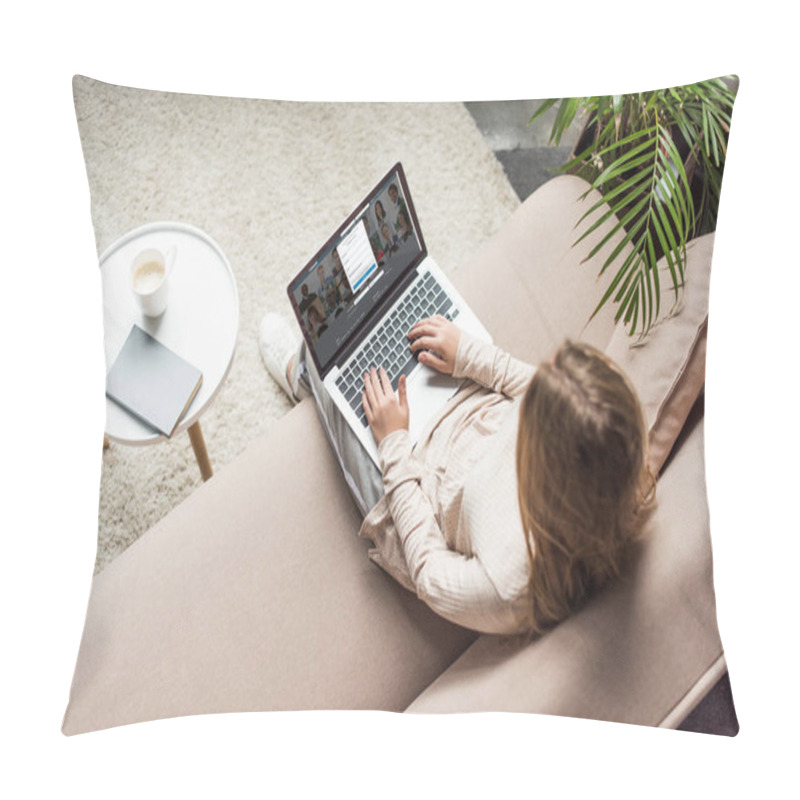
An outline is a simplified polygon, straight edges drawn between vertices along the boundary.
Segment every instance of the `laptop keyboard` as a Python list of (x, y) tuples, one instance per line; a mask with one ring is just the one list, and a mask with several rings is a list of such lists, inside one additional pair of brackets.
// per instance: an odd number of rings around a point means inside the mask
[(408, 375), (418, 363), (410, 348), (410, 343), (407, 337), (410, 328), (419, 320), (438, 314), (453, 319), (458, 313), (457, 309), (451, 309), (453, 303), (431, 273), (426, 273), (410, 290), (392, 312), (370, 336), (366, 343), (355, 354), (335, 382), (364, 426), (368, 426), (362, 403), (363, 375), (372, 367), (384, 367), (391, 381), (392, 387), (396, 390), (401, 375)]

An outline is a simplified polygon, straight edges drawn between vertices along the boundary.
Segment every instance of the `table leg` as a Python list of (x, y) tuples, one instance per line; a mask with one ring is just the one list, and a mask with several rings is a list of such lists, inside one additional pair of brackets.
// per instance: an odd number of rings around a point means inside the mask
[(199, 421), (191, 425), (188, 429), (188, 433), (203, 480), (207, 481), (213, 474), (204, 439), (200, 426)]

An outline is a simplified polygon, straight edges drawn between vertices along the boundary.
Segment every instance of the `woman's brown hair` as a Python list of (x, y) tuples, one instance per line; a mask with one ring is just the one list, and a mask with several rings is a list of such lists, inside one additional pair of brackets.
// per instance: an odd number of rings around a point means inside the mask
[(531, 562), (531, 630), (542, 634), (584, 603), (591, 594), (620, 575), (638, 531), (639, 510), (653, 495), (655, 482), (647, 466), (647, 433), (639, 400), (627, 378), (603, 353), (585, 343), (565, 342), (550, 361), (538, 367), (522, 401), (516, 455), (519, 504)]

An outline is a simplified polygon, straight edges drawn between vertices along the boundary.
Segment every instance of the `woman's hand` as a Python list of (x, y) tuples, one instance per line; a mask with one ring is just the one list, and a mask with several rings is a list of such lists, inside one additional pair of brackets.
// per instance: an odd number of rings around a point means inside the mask
[(438, 371), (451, 376), (454, 370), (456, 355), (460, 339), (460, 330), (455, 324), (439, 314), (419, 321), (411, 329), (408, 336), (411, 341), (410, 349), (414, 353), (419, 353), (418, 360), (422, 363), (432, 367)]
[(406, 379), (404, 375), (399, 378), (397, 395), (393, 390), (387, 373), (383, 367), (377, 370), (373, 367), (369, 372), (364, 375), (364, 391), (362, 395), (362, 401), (366, 416), (376, 442), (378, 446), (386, 436), (397, 430), (409, 428), (409, 411), (406, 388)]

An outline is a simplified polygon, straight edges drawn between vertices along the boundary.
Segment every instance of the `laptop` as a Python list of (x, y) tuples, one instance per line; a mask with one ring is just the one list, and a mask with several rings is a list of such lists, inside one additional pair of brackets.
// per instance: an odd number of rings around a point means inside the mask
[(427, 424), (457, 390), (462, 382), (422, 364), (411, 351), (407, 334), (417, 320), (440, 314), (475, 336), (491, 342), (490, 335), (428, 253), (401, 163), (392, 167), (289, 284), (287, 292), (313, 362), (330, 396), (374, 462), (378, 464), (377, 448), (362, 405), (363, 375), (372, 366), (385, 368), (396, 391), (400, 375), (406, 375), (410, 419), (409, 435), (415, 443)]

